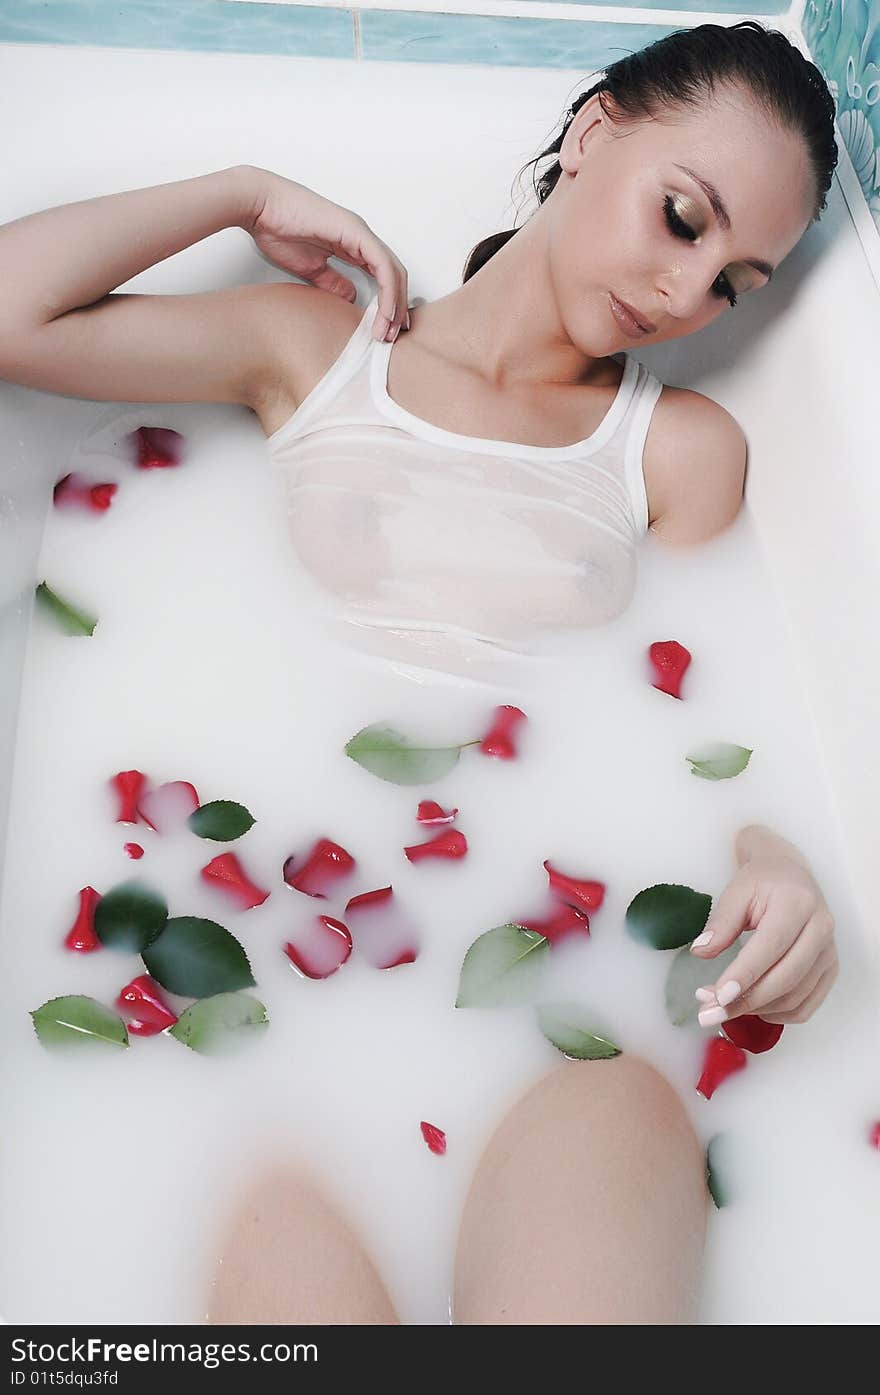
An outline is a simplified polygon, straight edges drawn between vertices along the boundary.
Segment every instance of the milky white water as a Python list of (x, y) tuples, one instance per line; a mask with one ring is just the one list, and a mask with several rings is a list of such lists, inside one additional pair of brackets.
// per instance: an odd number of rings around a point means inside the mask
[[(101, 617), (93, 638), (67, 638), (36, 615), (24, 676), (2, 908), (0, 1049), (4, 1055), (0, 1309), (9, 1322), (200, 1322), (222, 1217), (263, 1161), (308, 1160), (362, 1231), (405, 1322), (445, 1323), (458, 1210), (481, 1149), (508, 1104), (562, 1058), (537, 1029), (530, 1009), (454, 1010), (461, 960), (477, 934), (545, 904), (544, 860), (608, 886), (589, 941), (552, 958), (558, 985), (624, 1048), (654, 1062), (679, 1088), (702, 1140), (724, 1131), (740, 1199), (710, 1219), (702, 1320), (709, 1323), (876, 1322), (876, 1258), (880, 1244), (880, 1158), (864, 1137), (880, 1110), (878, 982), (869, 930), (857, 922), (825, 774), (792, 654), (748, 515), (710, 546), (668, 554), (651, 538), (642, 545), (637, 599), (620, 621), (576, 637), (564, 662), (497, 688), (404, 670), (331, 645), (306, 613), (287, 534), (282, 488), (250, 413), (216, 406), (128, 407), (102, 408), (68, 464), (122, 485), (106, 516), (50, 512), (38, 577)], [(753, 820), (770, 824), (807, 851), (837, 921), (842, 973), (823, 1009), (705, 1100), (696, 1093), (705, 1032), (672, 1028), (663, 1011), (663, 986), (671, 957), (634, 942), (623, 928), (626, 905), (641, 888), (672, 881), (718, 896), (734, 873), (734, 832)], [(71, 954), (61, 947), (85, 884), (103, 891), (135, 877), (164, 892), (172, 914), (214, 917), (243, 942), (271, 1020), (263, 1036), (234, 1058), (203, 1058), (165, 1035), (72, 1058), (44, 1050), (27, 1013), (58, 994), (86, 993), (109, 1004), (142, 966), (134, 953)], [(107, 777), (136, 766), (158, 781), (192, 780), (203, 799), (238, 799), (258, 820), (231, 848), (270, 898), (243, 913), (198, 879), (199, 868), (225, 846), (116, 824)], [(356, 951), (336, 975), (319, 983), (296, 976), (282, 946), (317, 910), (339, 917), (349, 896), (389, 884), (420, 936), (417, 962), (381, 972)], [(439, 745), (480, 736), (497, 702), (516, 702), (530, 717), (518, 760), (505, 763), (466, 749), (452, 773), (425, 787), (381, 782), (343, 755), (344, 743), (363, 726), (383, 720)], [(359, 867), (328, 902), (311, 901), (283, 885), (281, 865), (324, 835), (344, 844)], [(189, 458), (179, 470), (140, 472), (96, 446), (141, 424), (170, 425), (188, 436)], [(471, 850), (463, 862), (409, 865), (401, 849), (432, 835), (414, 822), (420, 797), (456, 806)], [(650, 642), (673, 637), (694, 654), (681, 703), (651, 687), (643, 658)], [(720, 783), (693, 777), (684, 755), (719, 739), (755, 749), (745, 773)], [(423, 1118), (447, 1131), (447, 1155), (430, 1154), (418, 1129)], [(147, 850), (136, 864), (122, 850), (133, 838)]]

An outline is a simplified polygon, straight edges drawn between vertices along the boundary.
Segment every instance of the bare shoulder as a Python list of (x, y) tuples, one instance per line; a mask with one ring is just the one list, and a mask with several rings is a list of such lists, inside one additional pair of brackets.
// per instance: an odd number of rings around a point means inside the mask
[(651, 517), (650, 531), (663, 542), (672, 546), (708, 541), (733, 523), (742, 505), (747, 458), (747, 439), (738, 422), (723, 406), (705, 395), (689, 389), (665, 386), (655, 407), (645, 444), (644, 467)]
[(293, 282), (278, 282), (260, 286), (260, 304), (255, 333), (258, 342), (254, 350), (261, 367), (249, 405), (259, 418), (265, 434), (270, 435), (288, 419), (337, 358), (362, 318), (363, 309), (324, 290)]

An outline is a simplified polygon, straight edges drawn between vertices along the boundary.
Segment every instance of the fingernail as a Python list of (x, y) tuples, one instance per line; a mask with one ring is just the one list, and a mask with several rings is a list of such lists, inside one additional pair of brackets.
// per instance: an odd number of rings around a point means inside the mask
[(409, 330), (411, 326), (411, 321), (409, 312), (407, 312), (406, 321), (406, 329)]
[(716, 994), (717, 1000), (720, 1006), (725, 1006), (741, 995), (741, 986), (735, 981), (728, 981)]
[(698, 1017), (700, 1025), (706, 1027), (718, 1025), (728, 1017), (725, 1008), (719, 1006), (705, 1009), (699, 1012)]
[(396, 341), (400, 330), (400, 325), (395, 326), (391, 332), (390, 337), (391, 342)]
[(702, 947), (708, 944), (713, 938), (713, 931), (704, 931), (691, 943), (691, 949)]
[(706, 988), (699, 988), (695, 990), (695, 997), (700, 1001), (704, 1003), (715, 1002), (716, 1000), (714, 992)]

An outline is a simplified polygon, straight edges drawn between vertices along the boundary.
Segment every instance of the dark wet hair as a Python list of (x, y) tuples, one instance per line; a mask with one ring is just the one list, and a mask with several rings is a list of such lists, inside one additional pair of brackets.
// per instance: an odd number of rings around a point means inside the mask
[[(601, 80), (575, 100), (565, 117), (562, 131), (549, 147), (524, 166), (522, 172), (551, 156), (558, 155), (570, 123), (581, 106), (596, 93), (608, 118), (622, 122), (648, 119), (667, 109), (700, 107), (720, 84), (737, 84), (754, 97), (770, 120), (803, 136), (816, 186), (815, 222), (824, 208), (838, 156), (834, 129), (835, 101), (819, 69), (805, 57), (781, 32), (767, 29), (756, 20), (746, 20), (727, 26), (705, 24), (675, 32), (610, 65)], [(486, 237), (473, 248), (464, 266), (463, 282), (470, 278), (519, 230), (515, 228)], [(539, 177), (533, 169), (533, 182), (539, 205), (551, 194), (562, 172), (558, 158)], [(616, 111), (609, 111), (602, 94), (609, 93)]]

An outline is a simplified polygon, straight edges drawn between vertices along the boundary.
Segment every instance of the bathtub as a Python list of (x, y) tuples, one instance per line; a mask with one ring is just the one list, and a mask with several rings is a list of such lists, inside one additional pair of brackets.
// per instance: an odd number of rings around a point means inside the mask
[[(357, 210), (406, 262), (412, 295), (433, 299), (457, 285), (466, 253), (482, 236), (512, 224), (511, 180), (541, 145), (588, 73), (563, 69), (351, 61), (331, 58), (6, 44), (0, 47), (0, 111), (19, 138), (7, 149), (0, 220), (93, 195), (169, 181), (244, 162), (272, 168)], [(745, 427), (750, 447), (746, 516), (773, 587), (774, 626), (801, 706), (791, 719), (809, 735), (809, 757), (827, 800), (810, 854), (836, 915), (847, 1007), (823, 1008), (814, 1031), (825, 1045), (850, 1022), (858, 1080), (849, 1083), (854, 1135), (862, 1114), (880, 1113), (880, 1093), (861, 1062), (880, 1003), (874, 885), (878, 847), (875, 793), (880, 775), (876, 730), (880, 665), (875, 609), (880, 587), (880, 557), (872, 533), (880, 508), (875, 409), (880, 301), (865, 246), (874, 232), (845, 155), (822, 218), (787, 260), (769, 288), (698, 337), (638, 353), (663, 380), (697, 389), (723, 403)], [(7, 833), (19, 696), (41, 541), (60, 460), (102, 406), (0, 383), (4, 443), (0, 471), (0, 835)], [(879, 1223), (854, 1204), (841, 1226), (862, 1224), (861, 1239), (830, 1247), (810, 1289), (786, 1299), (771, 1277), (753, 1276), (748, 1304), (725, 1309), (718, 1257), (710, 1321), (823, 1322), (876, 1321), (872, 1282)], [(258, 258), (245, 232), (231, 228), (133, 279), (125, 289), (146, 292), (189, 292), (284, 276)], [(140, 1320), (124, 1303), (87, 1303), (55, 1286), (43, 1305), (37, 1269), (13, 1245), (4, 1257), (0, 1304), (9, 1322)], [(757, 806), (751, 816), (795, 837), (800, 815), (780, 790), (777, 813)], [(235, 431), (254, 430), (244, 408), (203, 407)], [(17, 932), (6, 909), (2, 922), (5, 972), (14, 971)], [(850, 1175), (865, 1187), (877, 1160), (861, 1143)], [(146, 1312), (147, 1321), (199, 1321), (199, 1313), (159, 1306)], [(443, 1321), (427, 1299), (408, 1320)], [(843, 1284), (831, 1272), (845, 1254), (849, 1272)], [(371, 291), (365, 278), (356, 276), (363, 304)], [(806, 1264), (812, 1249), (799, 1237)], [(828, 1186), (845, 1190), (840, 1174)]]

